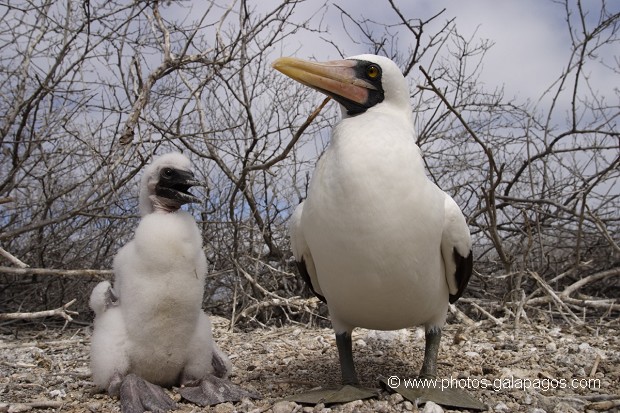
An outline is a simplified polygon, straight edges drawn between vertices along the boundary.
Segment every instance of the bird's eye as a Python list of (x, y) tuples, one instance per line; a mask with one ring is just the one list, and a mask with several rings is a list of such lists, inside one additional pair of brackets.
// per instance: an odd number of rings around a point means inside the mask
[(167, 178), (168, 178), (172, 177), (173, 173), (173, 170), (170, 168), (164, 168), (161, 172), (161, 176)]
[(371, 79), (377, 79), (380, 74), (380, 69), (378, 66), (374, 65), (369, 65), (366, 70), (366, 75)]

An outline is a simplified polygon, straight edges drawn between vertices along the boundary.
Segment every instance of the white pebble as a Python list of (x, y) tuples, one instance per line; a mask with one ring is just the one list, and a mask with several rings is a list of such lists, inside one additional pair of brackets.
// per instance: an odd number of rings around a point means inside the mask
[(49, 396), (53, 398), (62, 398), (66, 397), (66, 393), (65, 390), (61, 389), (55, 389), (57, 390), (52, 390), (49, 392)]
[(391, 403), (395, 405), (400, 403), (403, 402), (404, 398), (401, 394), (397, 393), (391, 394), (388, 398), (390, 402)]
[(592, 348), (589, 344), (584, 342), (585, 343), (581, 343), (578, 347), (580, 352), (585, 353), (585, 352), (589, 352), (593, 349)]
[(296, 403), (288, 401), (281, 401), (272, 406), (272, 412), (275, 413), (290, 413), (295, 411), (297, 407), (300, 407)]
[(501, 402), (496, 405), (495, 404), (494, 410), (500, 412), (509, 412), (510, 410), (510, 409), (505, 403)]
[(444, 413), (444, 411), (440, 406), (435, 403), (431, 401), (427, 401), (422, 411), (422, 413)]

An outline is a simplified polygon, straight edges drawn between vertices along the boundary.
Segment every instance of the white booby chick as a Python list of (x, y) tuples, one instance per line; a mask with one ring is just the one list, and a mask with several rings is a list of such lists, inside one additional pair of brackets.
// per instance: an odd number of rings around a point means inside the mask
[(199, 201), (187, 190), (198, 183), (192, 174), (190, 160), (178, 153), (170, 153), (160, 157), (146, 168), (141, 182), (140, 207), (142, 218), (136, 230), (133, 240), (120, 249), (114, 260), (115, 281), (113, 288), (107, 280), (97, 285), (91, 294), (90, 305), (95, 312), (94, 329), (91, 346), (91, 369), (94, 383), (111, 394), (120, 396), (122, 412), (165, 411), (175, 406), (160, 386), (185, 386), (180, 391), (184, 398), (201, 405), (213, 404), (255, 396), (224, 380), (232, 367), (230, 361), (214, 342), (210, 320), (201, 309), (207, 266), (200, 232), (192, 216), (179, 208), (184, 204)]
[[(329, 145), (318, 162), (308, 190), (307, 199), (298, 206), (291, 219), (290, 230), (292, 249), (302, 276), (316, 295), (327, 303), (337, 342), (343, 385), (359, 385), (352, 357), (351, 331), (356, 327), (380, 330), (391, 330), (420, 325), (426, 326), (426, 345), (421, 377), (435, 377), (437, 373), (437, 354), (449, 304), (461, 296), (472, 272), (472, 259), (470, 233), (463, 214), (453, 199), (427, 178), (420, 151), (415, 142), (408, 85), (397, 65), (387, 58), (374, 55), (360, 55), (343, 60), (320, 63), (280, 57), (272, 66), (286, 75), (335, 99), (342, 107), (343, 119), (334, 127)], [(349, 400), (344, 388), (329, 401), (342, 402)], [(367, 397), (355, 392), (350, 398)]]

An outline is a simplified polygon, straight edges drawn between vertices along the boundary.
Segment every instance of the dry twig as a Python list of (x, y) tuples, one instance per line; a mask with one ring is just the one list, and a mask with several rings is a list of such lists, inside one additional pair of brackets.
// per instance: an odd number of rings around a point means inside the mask
[(42, 275), (66, 277), (78, 276), (79, 277), (86, 277), (101, 278), (113, 276), (113, 270), (107, 270), (85, 269), (72, 270), (39, 268), (16, 268), (0, 266), (0, 274), (29, 276), (34, 275)]
[(565, 315), (562, 310), (566, 311), (571, 317), (578, 325), (583, 324), (583, 323), (573, 312), (566, 304), (556, 293), (536, 272), (532, 271), (528, 271), (528, 273), (531, 277), (535, 279), (538, 284), (545, 290), (550, 298), (556, 305), (562, 317), (570, 324), (572, 324)]
[(65, 327), (69, 322), (73, 321), (72, 315), (78, 315), (79, 313), (75, 311), (68, 310), (68, 308), (75, 303), (78, 299), (74, 299), (69, 302), (65, 304), (61, 307), (51, 310), (40, 311), (36, 312), (14, 313), (6, 313), (0, 314), (0, 320), (13, 320), (18, 319), (23, 320), (34, 319), (38, 318), (60, 316), (66, 320)]
[(0, 248), (0, 255), (7, 259), (8, 260), (14, 265), (15, 265), (20, 268), (28, 268), (29, 266), (23, 262), (13, 255), (11, 254), (1, 247)]
[(614, 400), (598, 402), (592, 403), (586, 406), (587, 409), (589, 409), (601, 411), (611, 411), (612, 408), (619, 407), (620, 405), (620, 399), (616, 399), (618, 400)]
[(43, 400), (40, 401), (27, 402), (15, 403), (0, 403), (0, 411), (17, 412), (28, 411), (34, 408), (43, 408), (60, 409), (67, 403), (63, 401)]

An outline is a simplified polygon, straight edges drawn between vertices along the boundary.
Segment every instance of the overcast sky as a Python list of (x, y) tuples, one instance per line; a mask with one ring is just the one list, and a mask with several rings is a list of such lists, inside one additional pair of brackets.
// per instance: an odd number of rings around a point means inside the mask
[[(556, 0), (393, 0), (406, 18), (426, 20), (445, 8), (445, 12), (426, 29), (428, 33), (438, 30), (449, 19), (453, 18), (460, 35), (473, 40), (487, 39), (495, 44), (483, 59), (483, 75), (480, 80), (488, 91), (504, 86), (507, 98), (515, 96), (523, 101), (528, 100), (536, 102), (566, 68), (571, 50), (571, 44), (563, 1)], [(326, 12), (318, 14), (312, 21), (314, 28), (320, 22), (327, 33), (300, 31), (296, 35), (286, 38), (285, 43), (274, 46), (274, 56), (281, 54), (323, 60), (339, 58), (338, 51), (324, 39), (334, 42), (347, 57), (368, 52), (367, 46), (355, 42), (342, 26), (340, 7), (360, 22), (364, 18), (383, 23), (397, 23), (398, 19), (387, 0), (362, 1), (358, 0), (328, 0)], [(617, 104), (619, 94), (613, 90), (618, 88), (618, 74), (600, 65), (593, 64), (585, 69), (594, 87)], [(582, 7), (586, 11), (589, 30), (594, 27), (599, 18), (601, 0), (582, 0)], [(300, 21), (315, 13), (323, 2), (310, 0), (297, 5), (293, 20)], [(600, 50), (597, 57), (620, 72), (618, 52), (610, 47)], [(187, 6), (191, 5), (190, 19), (202, 15), (200, 10), (208, 7), (209, 2), (195, 0), (185, 5), (180, 13), (187, 16)], [(249, 0), (250, 9), (272, 10), (281, 0)], [(613, 13), (620, 13), (620, 0), (606, 1), (608, 10)], [(401, 36), (399, 47), (404, 48), (413, 41), (413, 37)], [(576, 17), (577, 0), (569, 0), (569, 8)], [(413, 76), (421, 76), (416, 68)]]
[[(437, 21), (436, 27), (453, 17), (460, 34), (467, 38), (471, 36), (475, 39), (489, 39), (495, 44), (485, 57), (482, 79), (488, 89), (504, 86), (507, 96), (516, 96), (522, 100), (537, 101), (567, 65), (571, 46), (564, 6), (551, 0), (521, 0), (517, 1), (475, 0), (466, 1), (446, 0), (394, 0), (406, 17), (427, 19), (444, 8), (445, 12)], [(330, 29), (329, 35), (348, 56), (366, 52), (363, 45), (355, 44), (343, 30), (339, 12), (334, 5), (339, 5), (354, 17), (366, 17), (381, 22), (396, 22), (395, 16), (386, 0), (377, 0), (373, 2), (362, 2), (355, 0), (334, 0), (323, 19)], [(290, 45), (298, 57), (315, 56), (318, 60), (338, 57), (335, 49), (319, 39), (319, 35), (303, 33)], [(590, 74), (594, 86), (617, 101), (617, 95), (612, 95), (611, 90), (618, 87), (617, 73), (598, 67), (592, 67)], [(598, 19), (600, 2), (596, 0), (584, 0), (582, 6), (589, 14), (590, 29)], [(599, 57), (617, 68), (619, 63), (613, 60), (612, 54), (619, 55), (609, 48), (602, 51)], [(620, 11), (620, 1), (608, 1), (607, 8), (616, 13)], [(571, 8), (576, 7), (576, 1), (572, 1)], [(304, 8), (314, 6), (306, 4)]]

